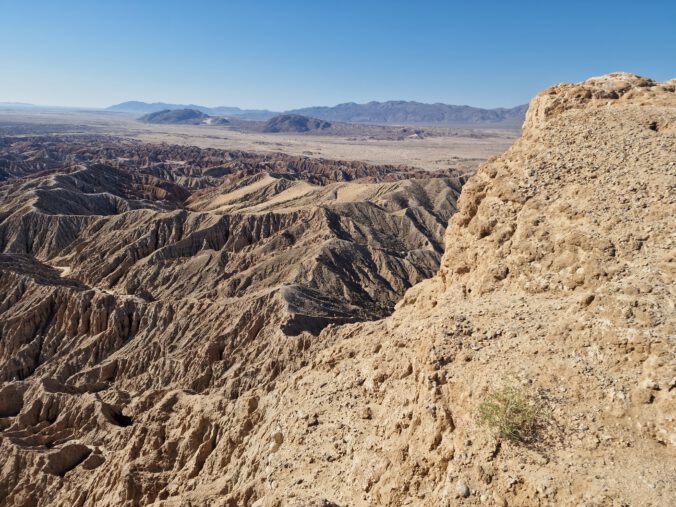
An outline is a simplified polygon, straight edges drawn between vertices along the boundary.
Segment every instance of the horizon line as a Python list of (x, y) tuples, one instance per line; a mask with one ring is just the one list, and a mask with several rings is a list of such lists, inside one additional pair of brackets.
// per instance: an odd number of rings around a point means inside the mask
[(133, 102), (150, 105), (161, 104), (175, 106), (185, 106), (185, 108), (192, 106), (211, 109), (226, 108), (235, 108), (246, 111), (256, 111), (276, 113), (282, 113), (311, 108), (334, 108), (345, 104), (365, 105), (373, 103), (377, 103), (381, 104), (391, 102), (395, 102), (414, 103), (428, 105), (440, 105), (458, 107), (468, 107), (478, 109), (490, 110), (499, 109), (512, 109), (529, 104), (529, 101), (511, 106), (498, 106), (494, 107), (476, 106), (465, 104), (456, 104), (445, 102), (425, 102), (417, 100), (396, 99), (380, 100), (372, 100), (365, 102), (358, 102), (352, 101), (344, 102), (340, 102), (334, 105), (313, 105), (297, 107), (286, 109), (270, 109), (262, 107), (245, 107), (229, 105), (219, 105), (213, 106), (196, 103), (183, 103), (159, 101), (148, 102), (148, 101), (132, 99), (103, 106), (68, 105), (48, 104), (43, 104), (21, 101), (4, 101), (0, 100), (0, 107), (5, 106), (14, 106), (18, 108), (67, 109), (71, 110), (76, 109), (95, 111), (105, 111), (112, 107), (122, 104)]

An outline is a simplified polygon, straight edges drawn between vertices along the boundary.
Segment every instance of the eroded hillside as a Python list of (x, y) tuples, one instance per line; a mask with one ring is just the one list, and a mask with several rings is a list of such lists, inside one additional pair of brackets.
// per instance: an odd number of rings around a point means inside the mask
[[(674, 347), (674, 187), (676, 183), (676, 82), (658, 83), (629, 74), (614, 74), (575, 85), (559, 85), (543, 92), (531, 102), (523, 137), (505, 154), (486, 163), (465, 186), (447, 232), (439, 274), (422, 282), (437, 269), (445, 221), (453, 214), (459, 181), (452, 178), (379, 182), (316, 181), (295, 171), (243, 169), (235, 178), (185, 168), (179, 178), (162, 177), (174, 170), (145, 164), (143, 172), (79, 161), (77, 167), (3, 183), (0, 321), (2, 463), (0, 494), (11, 505), (480, 505), (669, 505), (676, 494)], [(498, 437), (477, 420), (477, 410), (492, 391), (508, 384), (532, 395), (548, 412), (530, 441), (517, 443)], [(416, 282), (387, 319), (338, 325), (385, 315), (408, 286)], [(9, 172), (35, 173), (21, 158), (9, 164)]]
[[(7, 180), (0, 186), (0, 292), (0, 354), (2, 445), (8, 445), (0, 489), (10, 503), (49, 505), (50, 498), (25, 490), (40, 475), (46, 488), (59, 487), (60, 477), (89, 459), (104, 462), (88, 441), (120, 428), (134, 428), (136, 417), (128, 406), (136, 394), (175, 388), (198, 393), (217, 389), (229, 404), (254, 388), (271, 385), (282, 372), (299, 368), (321, 344), (317, 335), (328, 324), (372, 320), (386, 316), (409, 287), (435, 274), (439, 266), (446, 223), (453, 212), (464, 178), (436, 173), (409, 173), (403, 168), (137, 143), (113, 138), (46, 138), (4, 139), (2, 163)], [(131, 504), (145, 504), (150, 498), (144, 493)], [(37, 460), (31, 473), (24, 460)], [(95, 418), (83, 424), (84, 412)]]

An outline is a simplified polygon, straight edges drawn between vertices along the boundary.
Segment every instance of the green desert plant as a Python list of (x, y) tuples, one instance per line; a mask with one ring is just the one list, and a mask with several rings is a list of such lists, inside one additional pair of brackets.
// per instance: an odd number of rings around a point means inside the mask
[(535, 441), (539, 432), (544, 426), (546, 422), (545, 407), (536, 395), (522, 388), (510, 386), (489, 393), (480, 404), (478, 410), (478, 419), (479, 423), (491, 429), (498, 437), (520, 443), (531, 443)]

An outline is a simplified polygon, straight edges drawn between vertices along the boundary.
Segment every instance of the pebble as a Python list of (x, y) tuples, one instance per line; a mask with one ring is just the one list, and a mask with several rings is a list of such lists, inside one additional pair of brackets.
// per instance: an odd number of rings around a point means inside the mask
[(466, 498), (470, 496), (470, 490), (467, 484), (463, 481), (459, 481), (456, 485), (456, 491), (459, 497)]
[(284, 440), (283, 434), (281, 432), (277, 431), (272, 436), (272, 441), (270, 444), (270, 452), (276, 452), (279, 448), (283, 442)]

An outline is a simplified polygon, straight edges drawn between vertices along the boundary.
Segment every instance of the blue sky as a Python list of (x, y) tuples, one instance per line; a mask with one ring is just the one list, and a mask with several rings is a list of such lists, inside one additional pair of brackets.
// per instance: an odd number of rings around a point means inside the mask
[(139, 1), (0, 0), (0, 101), (18, 101), (42, 104), (96, 107), (133, 99), (138, 100), (281, 109), (315, 105), (333, 105), (341, 102), (400, 99), (491, 107), (524, 104), (538, 91), (556, 82), (575, 81), (620, 69), (661, 80), (676, 77), (676, 0), (630, 1), (577, 0), (539, 1), (334, 1), (326, 0), (304, 1)]

